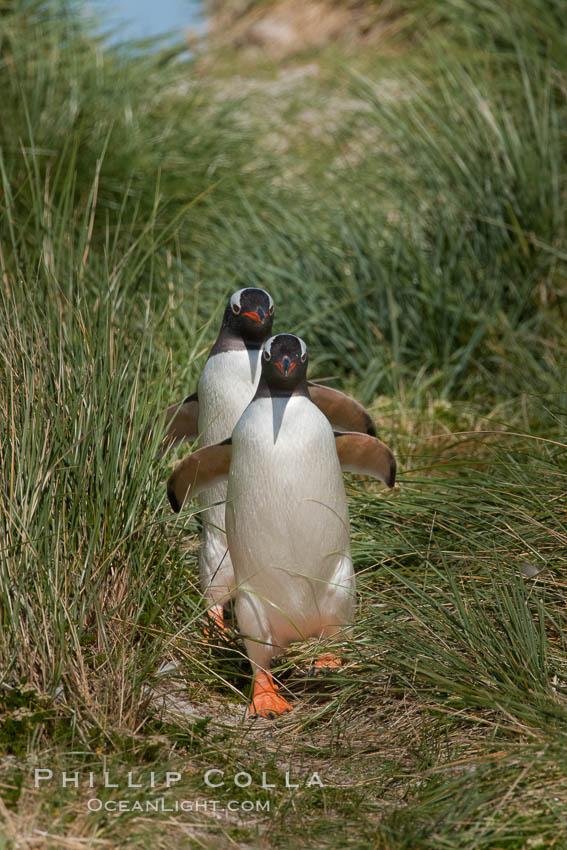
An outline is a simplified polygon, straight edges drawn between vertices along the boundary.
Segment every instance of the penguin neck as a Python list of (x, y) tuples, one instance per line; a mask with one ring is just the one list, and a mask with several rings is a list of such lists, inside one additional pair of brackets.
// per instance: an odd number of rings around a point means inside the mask
[(225, 353), (235, 351), (259, 351), (263, 346), (265, 340), (246, 340), (227, 326), (223, 326), (209, 354), (209, 358), (217, 354)]
[(253, 401), (260, 398), (279, 398), (304, 397), (310, 398), (308, 391), (307, 379), (304, 377), (292, 388), (288, 389), (284, 388), (276, 387), (269, 385), (264, 376), (262, 375), (259, 382)]

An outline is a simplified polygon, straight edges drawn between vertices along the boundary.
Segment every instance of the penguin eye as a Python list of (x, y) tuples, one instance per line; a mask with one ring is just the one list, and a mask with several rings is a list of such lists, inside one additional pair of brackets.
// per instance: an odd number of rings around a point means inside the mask
[(270, 316), (273, 315), (274, 311), (274, 304), (270, 305), (268, 312)]
[(241, 310), (241, 308), (238, 304), (234, 303), (232, 306), (232, 309), (235, 314), (239, 314)]
[(272, 358), (271, 357), (270, 353), (266, 350), (265, 349), (263, 355), (265, 360), (268, 361)]
[(301, 362), (305, 362), (307, 355), (307, 353), (306, 352), (301, 355)]

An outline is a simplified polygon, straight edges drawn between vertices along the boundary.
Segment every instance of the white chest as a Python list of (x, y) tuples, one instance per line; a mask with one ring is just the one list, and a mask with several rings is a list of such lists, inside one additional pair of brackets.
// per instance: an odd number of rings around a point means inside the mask
[(220, 353), (210, 358), (205, 365), (198, 386), (199, 412), (198, 425), (201, 436), (201, 445), (207, 445), (228, 438), (240, 416), (254, 395), (260, 376), (260, 351), (250, 351), (244, 350)]
[(234, 429), (232, 455), (228, 486), (227, 523), (232, 529), (235, 548), (244, 548), (247, 558), (286, 562), (304, 560), (302, 556), (308, 550), (313, 567), (331, 549), (348, 547), (348, 513), (343, 481), (332, 429), (327, 419), (308, 398), (300, 397), (286, 399), (259, 398), (250, 404)]
[(339, 469), (333, 432), (328, 420), (310, 400), (302, 396), (289, 398), (260, 398), (249, 404), (238, 422), (233, 435), (233, 462), (242, 457), (247, 462), (254, 460), (253, 466), (269, 467), (276, 478), (289, 472), (292, 476), (310, 461), (318, 460), (318, 464)]

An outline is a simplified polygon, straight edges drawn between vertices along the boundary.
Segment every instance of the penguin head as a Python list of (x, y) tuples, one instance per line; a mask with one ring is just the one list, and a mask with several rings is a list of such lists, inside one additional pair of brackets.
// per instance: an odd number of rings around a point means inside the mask
[(305, 380), (306, 376), (308, 360), (307, 348), (302, 339), (293, 334), (285, 333), (271, 337), (265, 344), (262, 356), (262, 377), (267, 383), (270, 388), (281, 390), (292, 391), (300, 382)]
[(270, 336), (273, 322), (274, 304), (270, 295), (264, 290), (257, 288), (243, 288), (233, 293), (229, 299), (223, 319), (223, 325), (227, 326), (231, 332), (240, 337), (245, 341), (260, 343)]

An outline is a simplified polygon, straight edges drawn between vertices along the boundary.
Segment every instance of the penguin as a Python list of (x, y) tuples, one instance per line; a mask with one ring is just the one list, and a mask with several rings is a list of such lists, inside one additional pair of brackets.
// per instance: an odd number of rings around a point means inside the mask
[[(234, 569), (236, 616), (254, 674), (253, 696), (248, 714), (272, 719), (293, 708), (280, 694), (270, 672), (270, 661), (292, 642), (314, 636), (324, 642), (341, 632), (347, 634), (353, 622), (355, 603), (355, 578), (351, 559), (348, 510), (342, 472), (349, 471), (371, 475), (394, 487), (397, 466), (390, 448), (373, 436), (357, 432), (337, 432), (310, 396), (307, 374), (308, 354), (304, 341), (292, 334), (280, 334), (267, 340), (262, 353), (261, 374), (255, 394), (236, 424), (231, 436), (217, 445), (200, 449), (177, 465), (168, 482), (168, 496), (173, 509), (179, 512), (186, 497), (194, 495), (213, 483), (228, 480), (226, 511), (226, 533)], [(338, 666), (342, 660), (326, 651), (315, 661), (314, 670)]]
[[(218, 336), (209, 354), (198, 383), (197, 391), (180, 405), (170, 407), (166, 414), (166, 440), (177, 442), (185, 438), (194, 439), (198, 434), (202, 445), (214, 444), (230, 436), (235, 424), (252, 397), (260, 377), (260, 355), (264, 342), (271, 334), (275, 303), (269, 293), (262, 289), (249, 287), (233, 292), (227, 302)], [(204, 508), (199, 516), (202, 522), (201, 543), (198, 556), (201, 587), (207, 601), (209, 619), (219, 627), (224, 627), (223, 606), (230, 597), (234, 583), (233, 569), (224, 531), (226, 483), (215, 483), (199, 495), (199, 504)]]
[[(253, 397), (260, 378), (260, 356), (265, 340), (271, 335), (275, 304), (270, 294), (263, 289), (248, 287), (234, 292), (227, 302), (218, 336), (209, 354), (195, 392), (180, 403), (172, 405), (160, 416), (166, 427), (163, 446), (168, 446), (199, 437), (201, 446), (217, 443), (229, 437), (240, 416)], [(234, 576), (230, 554), (224, 530), (226, 483), (218, 482), (199, 494), (202, 526), (199, 560), (200, 583), (207, 602), (209, 619), (220, 628), (224, 627), (223, 607), (233, 593)], [(372, 417), (361, 404), (337, 390), (308, 382), (308, 392), (315, 403), (337, 428), (376, 435), (376, 430)]]

